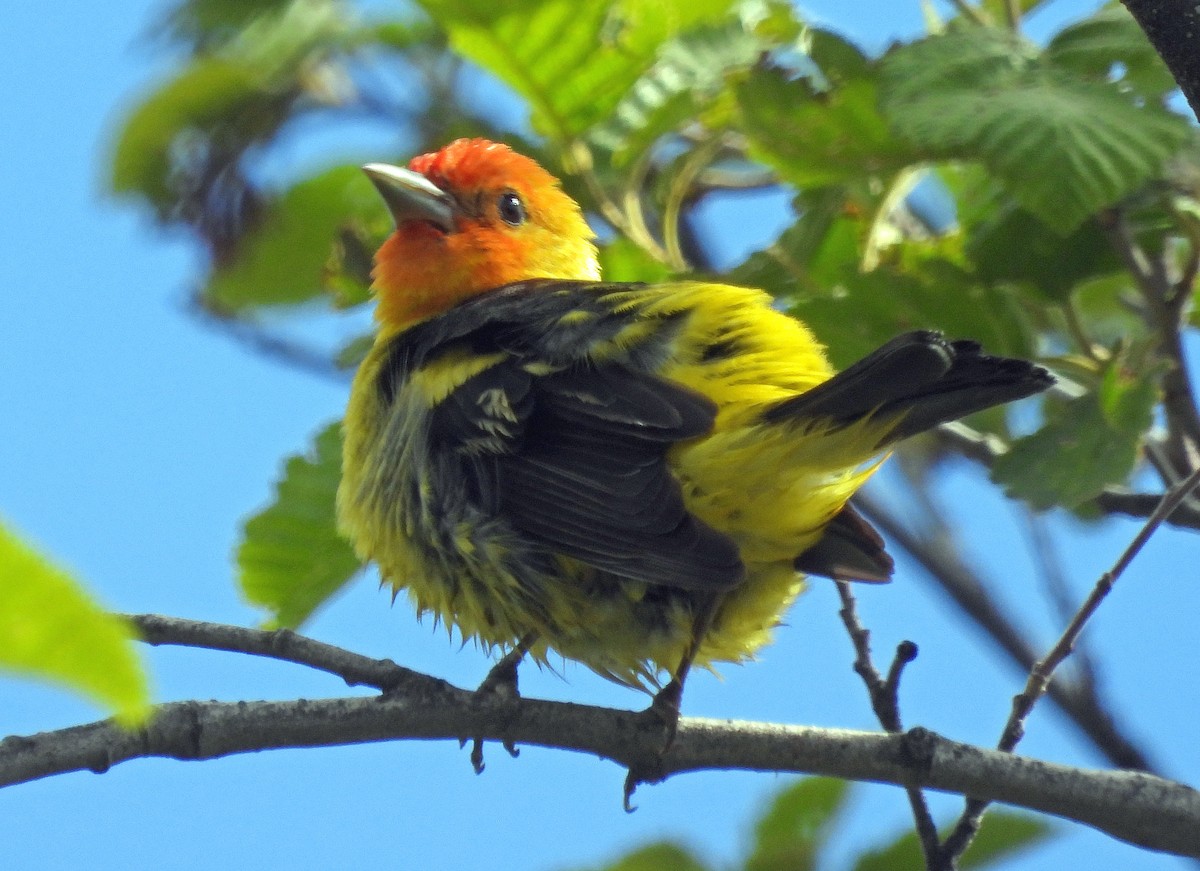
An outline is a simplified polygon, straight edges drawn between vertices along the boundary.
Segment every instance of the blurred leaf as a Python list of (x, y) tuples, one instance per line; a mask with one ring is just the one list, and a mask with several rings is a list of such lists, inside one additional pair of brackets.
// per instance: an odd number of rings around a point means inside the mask
[[(990, 18), (994, 22), (1006, 22), (1008, 17), (1008, 9), (1014, 0), (979, 0), (979, 6)], [(1016, 6), (1022, 15), (1029, 13), (1049, 2), (1049, 0), (1015, 0)]]
[(1076, 285), (1085, 280), (1121, 270), (1122, 265), (1106, 236), (1094, 220), (1087, 220), (1065, 237), (1055, 233), (1033, 215), (1012, 203), (997, 204), (988, 220), (978, 226), (967, 244), (967, 252), (982, 279), (993, 282), (1011, 281), (1024, 283), (1052, 300), (1063, 301)]
[(132, 643), (137, 634), (124, 620), (101, 609), (88, 594), (66, 571), (53, 565), (0, 522), (0, 666), (34, 678), (53, 681), (85, 695), (113, 711), (118, 721), (127, 727), (144, 723), (151, 712), (146, 674)]
[(1008, 453), (997, 459), (991, 476), (1011, 496), (1024, 499), (1039, 510), (1061, 505), (1071, 508), (1097, 495), (1106, 486), (1126, 482), (1136, 465), (1141, 441), (1152, 420), (1152, 410), (1158, 398), (1157, 371), (1133, 371), (1123, 366), (1124, 360), (1119, 356), (1106, 369), (1095, 391), (1060, 405), (1047, 405), (1047, 422), (1039, 431), (1015, 441)]
[(749, 155), (775, 169), (784, 180), (800, 188), (826, 185), (861, 179), (863, 175), (890, 174), (909, 164), (916, 156), (906, 144), (896, 139), (876, 107), (878, 94), (874, 82), (865, 78), (848, 80), (829, 91), (816, 90), (810, 80), (793, 77), (780, 69), (757, 69), (735, 87), (741, 127), (749, 139)]
[(504, 81), (530, 103), (535, 128), (554, 139), (567, 140), (607, 119), (638, 78), (651, 67), (662, 44), (678, 33), (698, 25), (723, 20), (733, 0), (679, 0), (650, 4), (627, 0), (497, 0), (483, 5), (463, 0), (422, 0), (422, 7), (447, 31), (454, 49)]
[[(298, 183), (269, 205), (259, 225), (241, 241), (237, 258), (213, 272), (204, 294), (220, 310), (237, 311), (248, 307), (297, 304), (324, 294), (331, 285), (330, 259), (342, 227), (368, 225), (383, 233), (388, 221), (386, 210), (371, 184), (356, 166), (340, 166)], [(351, 298), (348, 287), (341, 287), (343, 298), (360, 300), (366, 297), (364, 291)]]
[(112, 187), (118, 193), (139, 193), (153, 203), (164, 218), (178, 220), (180, 211), (213, 209), (206, 196), (249, 148), (267, 139), (296, 111), (302, 97), (308, 105), (345, 99), (350, 80), (336, 72), (327, 59), (353, 36), (345, 5), (337, 0), (292, 0), (286, 3), (255, 2), (240, 12), (220, 1), (186, 4), (178, 14), (195, 13), (194, 27), (215, 27), (223, 34), (218, 44), (198, 46), (191, 65), (132, 109), (120, 130), (113, 156)]
[(846, 273), (827, 296), (798, 300), (791, 311), (807, 323), (827, 346), (835, 366), (845, 367), (901, 333), (915, 329), (939, 329), (954, 338), (978, 339), (991, 353), (1029, 357), (1031, 340), (1019, 300), (1009, 287), (981, 285), (951, 262), (933, 260), (914, 270), (899, 270), (888, 264), (866, 273)]
[(654, 259), (641, 248), (624, 236), (620, 236), (599, 249), (601, 273), (606, 281), (629, 282), (653, 282), (666, 280), (672, 276), (671, 270), (664, 264)]
[(177, 140), (213, 127), (224, 119), (238, 118), (240, 123), (251, 123), (250, 115), (242, 110), (264, 99), (254, 72), (242, 65), (214, 59), (206, 59), (197, 62), (141, 103), (126, 120), (118, 138), (113, 157), (111, 188), (118, 193), (139, 193), (159, 206), (168, 204), (172, 193), (169, 183), (172, 156)]
[(634, 850), (610, 865), (603, 866), (597, 871), (709, 871), (709, 867), (699, 860), (687, 848), (668, 842), (659, 842)]
[(1044, 60), (1035, 46), (1007, 32), (985, 27), (969, 27), (902, 46), (883, 60), (883, 109), (896, 129), (929, 157), (953, 157), (981, 161), (1004, 180), (1021, 204), (1054, 230), (1067, 235), (1098, 209), (1130, 193), (1161, 170), (1165, 162), (1191, 134), (1186, 120), (1159, 107), (1139, 104), (1114, 85), (1085, 80)]
[(669, 40), (664, 44), (654, 65), (638, 79), (616, 107), (611, 117), (591, 133), (589, 138), (598, 146), (614, 152), (614, 161), (620, 165), (646, 150), (659, 137), (698, 117), (706, 104), (720, 96), (727, 75), (736, 70), (748, 68), (766, 47), (764, 40), (745, 28), (740, 17), (717, 25), (702, 27)]
[(374, 342), (374, 331), (357, 337), (344, 344), (337, 352), (334, 359), (336, 365), (339, 369), (348, 370), (356, 369), (365, 358)]
[(341, 424), (336, 422), (317, 435), (312, 452), (306, 456), (292, 456), (288, 461), (273, 504), (246, 522), (237, 555), (241, 588), (248, 601), (272, 611), (272, 627), (296, 628), (356, 574), (361, 564), (348, 542), (340, 536), (336, 529), (335, 503), (341, 468)]
[[(1028, 815), (992, 811), (985, 818), (979, 832), (964, 855), (959, 860), (957, 867), (963, 871), (986, 868), (1020, 850), (1030, 847), (1052, 835), (1054, 830), (1046, 823)], [(915, 832), (909, 830), (888, 846), (862, 854), (853, 867), (855, 871), (918, 871), (925, 868), (925, 861), (919, 839)]]
[(1115, 77), (1128, 83), (1144, 96), (1159, 99), (1178, 88), (1172, 75), (1128, 10), (1119, 3), (1110, 3), (1090, 16), (1065, 28), (1052, 39), (1046, 48), (1046, 59), (1058, 66), (1091, 76), (1102, 82)]
[(987, 814), (979, 831), (968, 849), (960, 859), (959, 868), (964, 871), (989, 867), (1019, 851), (1029, 848), (1055, 835), (1055, 829), (1045, 820), (1030, 815), (993, 810)]
[(1132, 286), (1132, 278), (1125, 272), (1120, 272), (1083, 282), (1077, 287), (1072, 297), (1075, 307), (1093, 340), (1108, 345), (1145, 335), (1147, 331), (1147, 324), (1137, 313), (1137, 295)]
[(816, 855), (826, 841), (837, 814), (844, 804), (849, 784), (839, 779), (814, 777), (802, 780), (778, 794), (756, 825), (752, 853), (746, 864), (746, 871), (803, 871), (814, 868)]
[(255, 19), (265, 14), (276, 12), (291, 4), (294, 0), (185, 0), (174, 7), (167, 19), (167, 27), (173, 39), (190, 41), (197, 48), (211, 47), (234, 37)]
[(847, 192), (839, 186), (809, 188), (800, 192), (795, 199), (795, 209), (799, 216), (771, 245), (750, 255), (744, 262), (731, 271), (727, 277), (732, 283), (764, 289), (783, 299), (808, 294), (824, 294), (829, 289), (815, 283), (811, 264), (827, 249), (835, 251), (833, 256), (855, 265), (858, 259), (858, 229), (854, 222), (841, 217), (847, 201)]

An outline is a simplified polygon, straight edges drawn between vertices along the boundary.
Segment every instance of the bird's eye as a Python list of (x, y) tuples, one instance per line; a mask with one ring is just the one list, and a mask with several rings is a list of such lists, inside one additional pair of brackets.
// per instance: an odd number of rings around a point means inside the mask
[(513, 226), (517, 226), (525, 222), (527, 217), (525, 208), (517, 193), (510, 191), (506, 191), (500, 195), (497, 205), (499, 216), (507, 223)]

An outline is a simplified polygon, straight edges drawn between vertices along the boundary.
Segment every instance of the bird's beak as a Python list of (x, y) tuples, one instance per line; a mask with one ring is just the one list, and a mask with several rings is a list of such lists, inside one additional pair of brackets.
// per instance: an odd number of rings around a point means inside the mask
[(452, 198), (419, 173), (392, 165), (379, 163), (363, 165), (362, 169), (379, 191), (393, 217), (397, 228), (407, 222), (422, 221), (432, 224), (445, 232), (452, 232), (455, 228), (454, 218), (456, 207)]

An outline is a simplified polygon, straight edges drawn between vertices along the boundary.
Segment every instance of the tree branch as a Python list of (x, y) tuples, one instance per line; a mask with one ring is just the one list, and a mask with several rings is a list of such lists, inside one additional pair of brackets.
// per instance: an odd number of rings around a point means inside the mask
[[(1166, 518), (1200, 483), (1200, 468), (1163, 497), (1158, 508), (1111, 568), (1102, 574), (1089, 595), (1075, 613), (1055, 644), (1046, 655), (1031, 667), (1024, 689), (1013, 699), (1012, 709), (997, 747), (1001, 752), (1012, 752), (1025, 734), (1024, 724), (1039, 699), (1047, 692), (1055, 671), (1070, 655), (1076, 646), (1084, 628), (1124, 572)], [(945, 845), (951, 856), (962, 854), (976, 833), (989, 802), (983, 797), (973, 796), (968, 799), (964, 811)]]
[(149, 728), (125, 732), (109, 720), (0, 742), (0, 785), (11, 785), (69, 771), (105, 771), (113, 765), (146, 756), (199, 760), (270, 749), (328, 746), (394, 740), (460, 740), (475, 737), (595, 754), (625, 767), (653, 765), (656, 780), (687, 771), (722, 769), (805, 773), (914, 786), (985, 798), (1071, 819), (1144, 848), (1200, 857), (1200, 791), (1149, 774), (1126, 771), (1089, 771), (960, 744), (919, 728), (897, 735), (689, 718), (682, 719), (672, 749), (659, 759), (654, 751), (662, 736), (645, 732), (645, 719), (632, 712), (528, 699), (482, 702), (472, 693), (430, 679), (418, 689), (379, 696), (296, 701), (182, 702), (160, 705)]
[[(873, 662), (870, 647), (870, 634), (858, 618), (855, 599), (849, 582), (838, 580), (836, 586), (842, 605), (840, 616), (849, 635), (856, 653), (854, 668), (866, 685), (876, 717), (887, 732), (897, 734), (903, 731), (898, 698), (899, 684), (904, 668), (918, 656), (918, 646), (910, 641), (904, 641), (898, 646), (886, 680), (879, 672)], [(938, 871), (940, 864), (941, 846), (936, 826), (920, 786), (909, 785), (905, 787), (926, 866), (929, 871)]]
[[(860, 490), (854, 501), (870, 521), (881, 529), (887, 537), (912, 555), (955, 602), (1024, 672), (1028, 672), (1038, 659), (1033, 647), (986, 590), (972, 571), (950, 550), (923, 539), (911, 531), (866, 492)], [(1049, 695), (1056, 704), (1109, 760), (1120, 767), (1152, 770), (1152, 764), (1143, 751), (1121, 732), (1095, 693), (1086, 686), (1055, 681), (1049, 688)]]

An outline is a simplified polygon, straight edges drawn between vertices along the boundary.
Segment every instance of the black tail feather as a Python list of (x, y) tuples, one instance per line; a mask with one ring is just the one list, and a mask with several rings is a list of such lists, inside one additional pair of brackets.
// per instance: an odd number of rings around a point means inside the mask
[(849, 581), (886, 582), (891, 579), (894, 566), (892, 558), (887, 554), (882, 536), (850, 505), (846, 505), (827, 525), (817, 543), (795, 558), (794, 565), (797, 570), (808, 574)]
[(938, 332), (918, 331), (899, 336), (827, 381), (798, 396), (777, 404), (763, 415), (767, 422), (831, 419), (844, 426), (869, 416), (881, 421), (898, 420), (881, 443), (880, 447), (984, 409), (1031, 395), (1048, 388), (1055, 380), (1045, 369), (1024, 360), (985, 355), (976, 341), (946, 341)]

